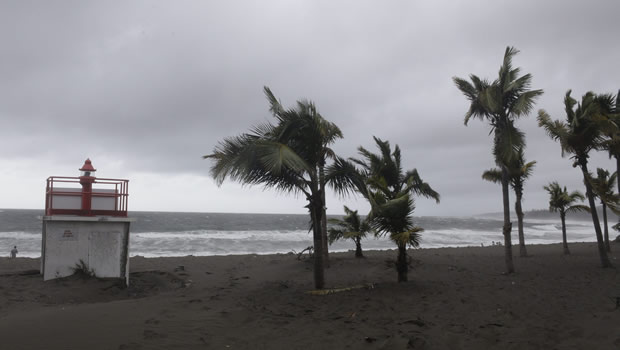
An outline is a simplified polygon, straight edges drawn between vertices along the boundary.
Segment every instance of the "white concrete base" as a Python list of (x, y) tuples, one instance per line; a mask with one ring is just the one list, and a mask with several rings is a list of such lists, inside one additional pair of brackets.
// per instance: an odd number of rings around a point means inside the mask
[(130, 222), (136, 220), (128, 218), (104, 217), (58, 216), (45, 216), (41, 218), (43, 223), (41, 271), (44, 280), (48, 280), (72, 275), (76, 266), (82, 262), (94, 272), (95, 276), (105, 278), (109, 277), (116, 278), (123, 278), (129, 285), (129, 232)]

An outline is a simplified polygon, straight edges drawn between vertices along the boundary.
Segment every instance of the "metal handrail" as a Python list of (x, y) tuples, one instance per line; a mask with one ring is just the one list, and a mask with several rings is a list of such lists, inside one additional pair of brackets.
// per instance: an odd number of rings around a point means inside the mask
[[(55, 176), (51, 176), (47, 178), (45, 205), (45, 211), (46, 215), (68, 215), (91, 216), (106, 216), (127, 217), (128, 209), (128, 184), (129, 180), (123, 179), (101, 178), (95, 178), (93, 182), (93, 187), (90, 193), (90, 197), (112, 197), (116, 198), (114, 206), (114, 210), (108, 210), (92, 209), (88, 210), (78, 209), (58, 209), (53, 206), (53, 200), (54, 196), (68, 196), (81, 197), (83, 194), (80, 188), (76, 187), (75, 191), (66, 191), (66, 188), (56, 190), (54, 185), (60, 183), (73, 183), (80, 184), (80, 177)], [(109, 190), (114, 190), (114, 192), (107, 192), (97, 191), (96, 185), (114, 186), (114, 188), (105, 188)]]

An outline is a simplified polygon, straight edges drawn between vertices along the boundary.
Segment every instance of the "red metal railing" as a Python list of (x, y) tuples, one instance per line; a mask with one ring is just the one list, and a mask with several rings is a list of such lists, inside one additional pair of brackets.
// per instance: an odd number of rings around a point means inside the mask
[[(91, 200), (91, 209), (86, 209), (82, 208), (82, 199), (83, 193), (79, 177), (70, 177), (52, 176), (47, 179), (45, 205), (45, 215), (49, 216), (54, 215), (104, 216), (127, 217), (128, 209), (128, 184), (129, 180), (119, 179), (95, 178), (92, 184), (92, 189), (90, 193)], [(98, 208), (97, 205), (93, 208), (92, 204), (96, 204), (95, 201), (99, 201), (104, 204), (102, 208)], [(73, 187), (58, 187), (68, 185)]]

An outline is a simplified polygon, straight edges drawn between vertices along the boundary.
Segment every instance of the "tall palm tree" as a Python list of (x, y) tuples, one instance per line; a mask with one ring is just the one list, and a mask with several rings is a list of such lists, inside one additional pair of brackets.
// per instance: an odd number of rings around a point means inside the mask
[(566, 116), (566, 121), (552, 121), (547, 112), (541, 109), (537, 118), (539, 126), (543, 127), (549, 136), (560, 143), (563, 157), (566, 153), (572, 154), (573, 164), (581, 169), (586, 189), (586, 194), (596, 235), (601, 263), (602, 267), (612, 267), (611, 263), (607, 255), (594, 200), (594, 196), (588, 170), (588, 160), (590, 151), (600, 149), (604, 143), (604, 137), (602, 130), (616, 127), (609, 117), (613, 104), (613, 98), (609, 95), (597, 95), (591, 92), (586, 92), (580, 104), (570, 96), (572, 90), (568, 90), (564, 100)]
[(362, 159), (352, 159), (352, 161), (361, 167), (361, 174), (365, 184), (357, 189), (371, 203), (371, 211), (369, 215), (371, 226), (379, 235), (388, 235), (391, 240), (396, 243), (398, 250), (396, 265), (398, 276), (398, 282), (404, 282), (408, 280), (408, 266), (407, 247), (419, 247), (420, 232), (424, 230), (414, 225), (412, 214), (415, 208), (413, 194), (434, 199), (439, 203), (440, 195), (421, 179), (416, 169), (404, 172), (401, 163), (401, 151), (397, 144), (392, 152), (389, 142), (374, 137), (375, 142), (380, 151), (377, 155), (360, 146), (358, 149)]
[[(616, 173), (620, 173), (620, 128), (613, 128), (603, 128), (603, 134), (605, 135), (605, 139), (603, 142), (603, 149), (607, 150), (610, 158), (614, 157), (616, 161)], [(610, 117), (615, 124), (616, 125), (620, 125), (620, 89), (616, 95), (615, 102), (613, 108), (613, 114), (610, 114)], [(617, 184), (618, 188), (618, 193), (620, 193), (620, 180)]]
[[(615, 158), (616, 164), (616, 173), (620, 173), (620, 128), (607, 128), (603, 130), (606, 138), (604, 141), (603, 149), (607, 150), (610, 158)], [(613, 114), (609, 116), (615, 124), (615, 125), (620, 126), (620, 90), (618, 90), (613, 108)], [(617, 192), (620, 193), (620, 181), (617, 181)], [(615, 229), (620, 228), (620, 221), (612, 227)], [(606, 239), (606, 246), (608, 251), (611, 251)]]
[(513, 68), (512, 59), (519, 51), (512, 47), (507, 47), (504, 56), (503, 62), (499, 70), (498, 78), (491, 82), (481, 79), (475, 75), (469, 75), (471, 82), (454, 76), (453, 80), (457, 87), (470, 102), (470, 106), (465, 115), (464, 121), (466, 126), (471, 118), (477, 118), (488, 121), (494, 134), (493, 147), (493, 153), (496, 165), (501, 169), (502, 177), (501, 181), (502, 189), (504, 219), (503, 230), (506, 268), (508, 273), (514, 272), (512, 257), (511, 228), (509, 202), (509, 186), (510, 176), (507, 164), (516, 156), (516, 151), (524, 146), (525, 142), (523, 133), (516, 128), (514, 124), (515, 120), (528, 114), (532, 111), (536, 98), (543, 94), (543, 90), (530, 90), (532, 75), (528, 74), (519, 77), (520, 68)]
[(617, 213), (619, 212), (620, 196), (616, 193), (614, 193), (614, 189), (617, 179), (617, 173), (615, 172), (610, 175), (609, 171), (601, 168), (597, 168), (597, 177), (591, 177), (590, 181), (592, 185), (592, 189), (595, 196), (599, 198), (602, 205), (604, 228), (604, 241), (607, 252), (611, 252), (607, 216), (607, 208), (609, 207), (613, 212)]
[(560, 214), (562, 226), (563, 246), (564, 254), (568, 255), (570, 253), (567, 242), (565, 221), (566, 213), (570, 212), (585, 211), (590, 212), (590, 208), (588, 206), (577, 204), (573, 204), (578, 201), (582, 201), (586, 198), (578, 191), (574, 191), (569, 194), (565, 186), (562, 190), (562, 187), (556, 182), (551, 182), (550, 184), (543, 187), (550, 195), (549, 206), (549, 210), (552, 212), (559, 212)]
[(363, 258), (363, 254), (362, 250), (361, 241), (368, 233), (372, 231), (368, 218), (362, 220), (360, 217), (357, 210), (353, 211), (346, 206), (344, 206), (345, 215), (342, 220), (340, 219), (330, 219), (329, 222), (335, 226), (329, 229), (328, 234), (330, 244), (340, 239), (350, 239), (354, 241), (356, 246), (355, 257), (358, 258)]
[[(525, 244), (523, 222), (524, 214), (522, 208), (523, 188), (525, 180), (529, 178), (537, 161), (525, 162), (523, 148), (519, 148), (517, 155), (509, 165), (510, 184), (514, 191), (516, 196), (515, 205), (515, 210), (518, 220), (518, 231), (520, 254), (521, 258), (527, 256), (527, 252)], [(485, 180), (496, 183), (501, 183), (501, 178), (502, 174), (500, 169), (494, 168), (486, 171), (482, 174), (482, 178)]]
[(213, 153), (203, 157), (214, 160), (210, 173), (220, 186), (226, 178), (248, 185), (262, 185), (266, 188), (272, 188), (278, 191), (304, 195), (308, 202), (307, 207), (310, 214), (314, 245), (314, 282), (317, 289), (324, 288), (324, 268), (323, 239), (324, 235), (322, 221), (325, 215), (325, 180), (324, 168), (327, 161), (333, 154), (329, 146), (342, 136), (340, 129), (334, 124), (324, 119), (318, 112), (314, 104), (309, 101), (298, 101), (295, 108), (285, 109), (275, 97), (269, 88), (265, 86), (264, 91), (270, 105), (270, 111), (276, 120), (276, 124), (266, 123), (253, 127), (249, 132), (236, 136), (226, 138), (215, 147)]

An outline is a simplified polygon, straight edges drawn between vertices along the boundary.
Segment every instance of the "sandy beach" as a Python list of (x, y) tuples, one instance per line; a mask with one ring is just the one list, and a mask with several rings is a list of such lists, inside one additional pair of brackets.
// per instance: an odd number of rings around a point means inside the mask
[[(45, 282), (37, 273), (39, 259), (0, 259), (0, 342), (5, 349), (346, 349), (620, 349), (620, 337), (620, 274), (617, 269), (601, 269), (594, 243), (570, 244), (571, 256), (563, 256), (560, 245), (529, 246), (527, 258), (515, 257), (516, 274), (503, 276), (503, 247), (422, 249), (409, 252), (414, 257), (408, 283), (396, 283), (396, 272), (389, 264), (395, 257), (395, 251), (368, 251), (365, 259), (354, 259), (353, 252), (331, 254), (331, 266), (326, 272), (328, 288), (362, 287), (325, 295), (312, 295), (312, 264), (307, 258), (300, 260), (293, 254), (131, 259), (131, 286), (123, 290), (115, 281), (73, 277)], [(610, 259), (620, 268), (620, 244), (613, 243)]]

